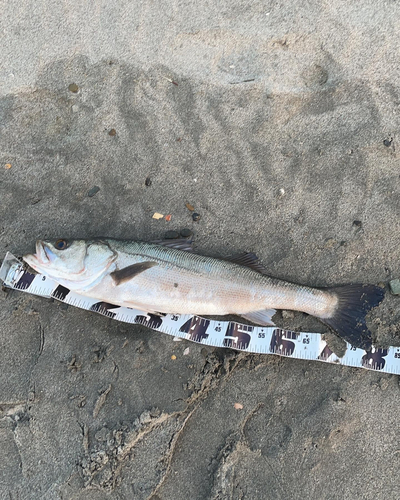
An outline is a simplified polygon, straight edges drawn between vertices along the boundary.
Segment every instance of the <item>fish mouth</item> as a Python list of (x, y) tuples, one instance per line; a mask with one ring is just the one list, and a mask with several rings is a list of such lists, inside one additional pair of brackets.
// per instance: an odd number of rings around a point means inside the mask
[(41, 268), (49, 264), (53, 261), (56, 256), (46, 245), (41, 239), (36, 242), (36, 254), (30, 254), (23, 256), (23, 260), (36, 271), (40, 272)]

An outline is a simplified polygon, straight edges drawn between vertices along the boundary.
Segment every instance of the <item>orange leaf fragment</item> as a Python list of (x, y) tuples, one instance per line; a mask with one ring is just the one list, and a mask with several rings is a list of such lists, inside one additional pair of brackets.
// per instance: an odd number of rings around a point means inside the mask
[(189, 203), (186, 203), (186, 206), (188, 210), (193, 212), (195, 210), (193, 206)]
[(5, 169), (11, 169), (12, 165), (10, 163), (6, 163), (8, 164), (5, 164)]
[(166, 221), (170, 221), (171, 219), (171, 215), (169, 214), (170, 215), (166, 215), (165, 218)]
[(172, 360), (176, 360), (177, 359), (176, 355), (172, 355), (171, 358)]

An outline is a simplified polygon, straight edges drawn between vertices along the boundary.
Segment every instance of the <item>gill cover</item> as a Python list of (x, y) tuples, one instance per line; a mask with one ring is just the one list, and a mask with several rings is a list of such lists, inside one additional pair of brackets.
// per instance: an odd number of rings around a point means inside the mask
[(111, 249), (108, 243), (103, 240), (73, 240), (71, 241), (60, 239), (55, 242), (38, 240), (36, 244), (36, 254), (30, 254), (22, 257), (34, 270), (51, 278), (63, 285), (73, 290), (77, 289), (81, 290), (93, 286), (97, 279), (104, 274), (117, 257), (117, 253)]

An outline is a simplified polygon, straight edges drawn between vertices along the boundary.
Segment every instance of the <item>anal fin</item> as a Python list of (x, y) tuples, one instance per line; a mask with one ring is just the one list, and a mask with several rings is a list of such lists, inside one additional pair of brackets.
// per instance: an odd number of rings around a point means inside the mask
[(273, 315), (276, 313), (276, 309), (270, 309), (266, 310), (263, 310), (250, 312), (245, 314), (240, 314), (240, 316), (258, 325), (263, 326), (275, 326), (275, 324), (272, 320)]

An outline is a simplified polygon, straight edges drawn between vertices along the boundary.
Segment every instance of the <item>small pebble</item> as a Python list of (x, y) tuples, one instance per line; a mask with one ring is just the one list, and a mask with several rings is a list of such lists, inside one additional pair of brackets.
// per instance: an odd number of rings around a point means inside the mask
[(190, 229), (186, 228), (185, 228), (180, 231), (180, 235), (185, 238), (187, 238), (193, 235), (193, 233)]
[(400, 279), (394, 279), (389, 282), (389, 285), (391, 293), (395, 295), (400, 295)]
[(116, 130), (114, 129), (112, 129), (108, 132), (109, 136), (115, 136), (116, 134)]
[(193, 221), (199, 221), (201, 217), (200, 214), (196, 213), (193, 213), (192, 216)]
[(354, 220), (356, 221), (353, 221), (353, 226), (359, 228), (363, 227), (362, 226), (362, 222), (358, 220)]
[(151, 177), (147, 177), (145, 181), (145, 186), (149, 187), (150, 185), (151, 187), (152, 182), (150, 178)]
[(100, 191), (100, 187), (96, 186), (92, 187), (88, 192), (87, 195), (88, 197), (92, 197)]
[(79, 87), (74, 83), (70, 84), (68, 88), (70, 92), (77, 93), (79, 91)]
[(175, 239), (179, 238), (179, 233), (176, 231), (170, 230), (165, 232), (164, 237), (166, 239)]
[(383, 142), (384, 146), (389, 147), (391, 146), (393, 139), (385, 139)]
[(176, 360), (177, 359), (176, 355), (172, 355), (171, 358), (171, 360)]

